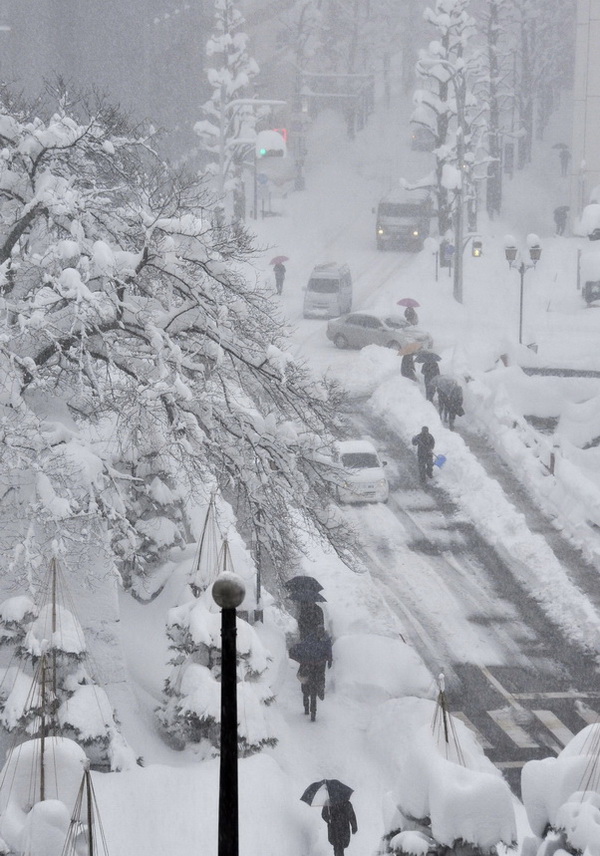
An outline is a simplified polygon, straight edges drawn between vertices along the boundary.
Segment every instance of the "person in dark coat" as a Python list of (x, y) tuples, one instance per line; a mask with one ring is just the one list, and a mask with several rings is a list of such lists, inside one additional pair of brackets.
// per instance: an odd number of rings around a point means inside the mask
[(324, 616), (322, 608), (316, 603), (312, 602), (300, 602), (299, 606), (297, 620), (300, 641), (312, 636), (317, 636), (319, 631), (324, 628)]
[(413, 307), (406, 307), (404, 312), (404, 316), (407, 321), (410, 325), (418, 325), (418, 315)]
[(331, 805), (325, 805), (322, 810), (322, 817), (327, 824), (328, 830), (328, 839), (333, 847), (334, 856), (343, 856), (345, 848), (349, 845), (351, 837), (351, 833), (355, 835), (358, 830), (357, 822), (354, 810), (349, 800)]
[(452, 377), (441, 375), (435, 379), (438, 398), (438, 408), (441, 420), (447, 422), (450, 430), (454, 430), (455, 417), (464, 415), (463, 402), (463, 391), (458, 382)]
[(277, 293), (281, 295), (286, 272), (286, 269), (282, 262), (277, 262), (273, 268), (275, 279)]
[(417, 455), (420, 484), (425, 484), (428, 477), (433, 478), (433, 450), (435, 446), (435, 439), (430, 433), (427, 426), (423, 426), (420, 432), (412, 438), (412, 444), (417, 446)]
[(437, 361), (432, 359), (428, 359), (423, 362), (421, 370), (424, 379), (426, 399), (432, 402), (435, 394), (435, 387), (434, 378), (440, 375), (440, 370)]
[(556, 208), (553, 213), (556, 230), (556, 235), (563, 235), (565, 231), (567, 220), (567, 215), (569, 210), (569, 206), (562, 205)]
[(298, 669), (297, 676), (301, 684), (303, 698), (304, 712), (307, 716), (310, 712), (311, 721), (316, 721), (317, 698), (323, 700), (325, 695), (325, 667), (332, 668), (332, 646), (331, 639), (323, 628), (312, 638), (319, 647), (319, 658), (310, 662), (302, 663)]
[(401, 365), (401, 375), (410, 379), (417, 382), (417, 377), (414, 362), (414, 358), (413, 354), (406, 354), (402, 356)]
[(562, 146), (559, 151), (559, 157), (561, 169), (561, 174), (564, 178), (567, 174), (569, 165), (571, 159), (571, 155), (569, 150), (567, 146)]

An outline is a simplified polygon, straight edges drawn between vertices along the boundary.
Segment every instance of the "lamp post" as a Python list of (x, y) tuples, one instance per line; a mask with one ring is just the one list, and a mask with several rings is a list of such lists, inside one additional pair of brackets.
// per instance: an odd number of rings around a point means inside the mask
[(238, 856), (239, 850), (238, 817), (238, 772), (237, 768), (238, 750), (237, 723), (236, 638), (236, 609), (243, 601), (245, 594), (245, 587), (241, 578), (234, 573), (224, 572), (219, 575), (212, 586), (212, 597), (221, 609), (221, 724), (218, 833), (218, 856)]
[(523, 308), (524, 282), (524, 277), (526, 271), (535, 267), (541, 256), (542, 250), (539, 237), (534, 234), (527, 235), (527, 242), (531, 263), (527, 263), (523, 260), (517, 261), (518, 252), (515, 239), (510, 235), (505, 236), (504, 242), (505, 256), (510, 268), (515, 268), (518, 272), (520, 276), (519, 326), (519, 344), (522, 344)]

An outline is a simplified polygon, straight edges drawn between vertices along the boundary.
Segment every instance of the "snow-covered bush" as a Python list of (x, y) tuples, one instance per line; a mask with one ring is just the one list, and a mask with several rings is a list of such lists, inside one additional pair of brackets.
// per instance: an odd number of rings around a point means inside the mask
[[(205, 592), (200, 597), (169, 610), (167, 622), (167, 631), (170, 641), (172, 671), (166, 681), (164, 691), (165, 699), (157, 711), (158, 717), (168, 736), (180, 747), (192, 744), (204, 755), (216, 755), (220, 741), (220, 712), (221, 614), (211, 602), (210, 592)], [(238, 616), (236, 644), (237, 655), (238, 745), (240, 755), (247, 756), (259, 751), (263, 746), (273, 746), (276, 742), (269, 716), (268, 707), (274, 699), (274, 693), (268, 681), (267, 669), (271, 658), (252, 627)]]
[(552, 852), (560, 848), (570, 854), (584, 853), (588, 856), (600, 856), (600, 723), (585, 726), (565, 747), (558, 756), (526, 762), (522, 771), (522, 796), (530, 826), (536, 838), (536, 847), (529, 850), (543, 856), (548, 852), (548, 845), (552, 842)]
[[(0, 687), (0, 725), (8, 732), (16, 736), (38, 737), (43, 732), (69, 738), (83, 746), (92, 762), (113, 769), (123, 769), (134, 764), (133, 754), (119, 732), (112, 707), (104, 690), (95, 683), (86, 666), (87, 649), (83, 632), (78, 620), (71, 612), (59, 604), (46, 604), (39, 609), (25, 596), (8, 599), (0, 605), (0, 644), (14, 648), (14, 656), (9, 667), (3, 669)], [(20, 630), (10, 635), (17, 615), (21, 616)]]
[(516, 840), (516, 826), (510, 789), (501, 774), (485, 756), (473, 735), (462, 722), (455, 720), (448, 714), (447, 722), (450, 739), (446, 740), (443, 731), (434, 729), (436, 704), (425, 699), (404, 698), (392, 700), (382, 705), (373, 718), (369, 734), (376, 748), (397, 771), (397, 788), (387, 795), (384, 810), (385, 833), (380, 852), (403, 856), (420, 853), (443, 854), (449, 849), (464, 856), (492, 856), (499, 844), (512, 845)]

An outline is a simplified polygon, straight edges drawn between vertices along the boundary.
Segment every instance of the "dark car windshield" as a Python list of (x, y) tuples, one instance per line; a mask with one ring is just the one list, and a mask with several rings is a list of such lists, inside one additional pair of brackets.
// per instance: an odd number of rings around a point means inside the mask
[(341, 460), (344, 467), (350, 469), (355, 469), (376, 468), (380, 466), (378, 459), (374, 454), (366, 452), (356, 452), (352, 453), (346, 453), (341, 456)]
[(331, 294), (339, 292), (339, 280), (327, 278), (310, 278), (308, 285), (308, 291), (324, 294)]
[(423, 205), (416, 203), (379, 203), (379, 216), (400, 217), (418, 217), (423, 215)]

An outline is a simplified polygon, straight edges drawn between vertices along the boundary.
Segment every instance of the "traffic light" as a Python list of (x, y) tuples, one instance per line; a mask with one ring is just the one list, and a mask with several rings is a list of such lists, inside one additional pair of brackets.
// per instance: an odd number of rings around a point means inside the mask
[(262, 146), (258, 151), (259, 157), (283, 157), (285, 153), (283, 149), (269, 149)]
[(477, 258), (481, 256), (483, 252), (482, 241), (478, 239), (477, 240), (473, 240), (472, 245), (472, 256)]

